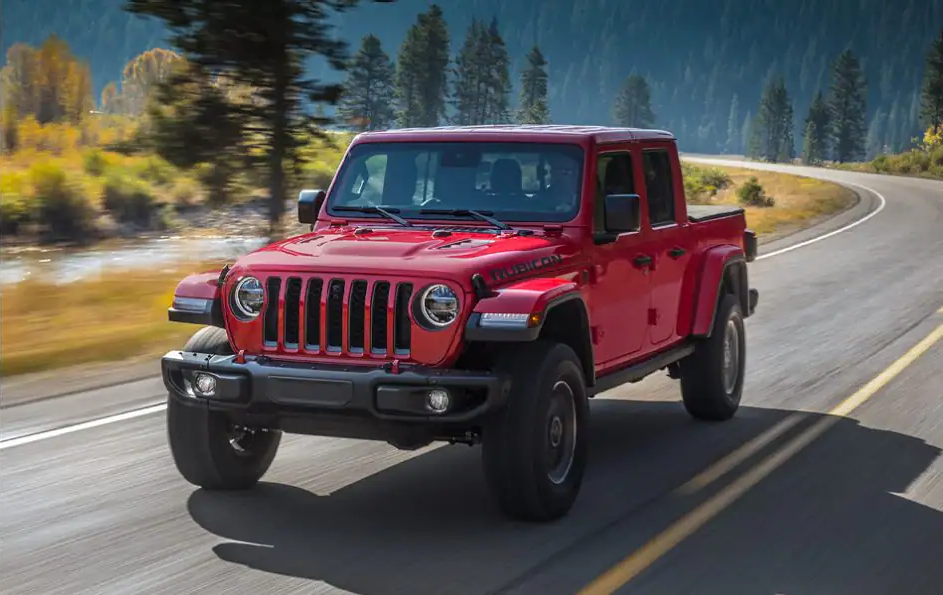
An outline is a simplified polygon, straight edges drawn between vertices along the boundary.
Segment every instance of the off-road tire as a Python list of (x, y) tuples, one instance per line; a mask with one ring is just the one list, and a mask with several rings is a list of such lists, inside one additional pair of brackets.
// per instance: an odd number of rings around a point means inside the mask
[[(696, 419), (708, 421), (724, 421), (733, 417), (740, 405), (745, 372), (745, 327), (740, 303), (735, 295), (727, 293), (720, 299), (710, 337), (699, 341), (694, 352), (680, 362), (682, 402), (689, 414)], [(736, 349), (730, 355), (736, 358), (728, 368), (736, 373), (735, 381), (728, 382), (726, 357), (728, 344)]]
[[(281, 431), (256, 429), (251, 434), (251, 443), (243, 443), (242, 453), (229, 441), (237, 436), (229, 417), (225, 412), (210, 410), (202, 403), (184, 404), (175, 396), (169, 394), (167, 408), (167, 428), (169, 445), (177, 469), (188, 482), (208, 490), (223, 490), (246, 489), (256, 484), (269, 468), (276, 454), (281, 438)], [(184, 348), (188, 352), (228, 355), (232, 353), (224, 328), (205, 327), (193, 335)]]
[[(578, 357), (569, 346), (552, 342), (538, 341), (532, 344), (519, 345), (502, 354), (497, 370), (513, 379), (507, 404), (484, 425), (482, 437), (482, 454), (485, 476), (490, 490), (504, 514), (515, 520), (538, 522), (555, 520), (567, 514), (575, 501), (581, 486), (586, 463), (589, 408), (584, 375)], [(555, 451), (562, 461), (569, 459), (569, 466), (563, 461), (554, 469), (551, 458), (552, 436), (556, 436), (558, 446)]]

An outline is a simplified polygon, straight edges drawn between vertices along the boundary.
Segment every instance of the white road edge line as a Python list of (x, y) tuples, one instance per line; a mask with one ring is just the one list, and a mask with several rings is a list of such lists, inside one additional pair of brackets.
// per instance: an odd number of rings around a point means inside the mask
[(823, 240), (838, 234), (849, 230), (867, 221), (882, 211), (886, 205), (886, 200), (882, 194), (873, 189), (868, 187), (846, 182), (842, 183), (834, 182), (840, 184), (857, 187), (870, 192), (877, 196), (880, 202), (879, 207), (865, 216), (847, 225), (827, 233), (785, 248), (768, 253), (756, 256), (755, 260), (760, 260), (785, 253)]
[(76, 424), (8, 439), (0, 440), (0, 450), (31, 443), (72, 433), (132, 419), (163, 411), (166, 407), (166, 403), (161, 403), (153, 405)]
[[(55, 429), (4, 440), (0, 440), (0, 450), (23, 445), (80, 431), (140, 417), (166, 410), (166, 402), (155, 405)], [(815, 243), (851, 229), (869, 220), (883, 210), (886, 205), (886, 200), (882, 194), (871, 188), (861, 185), (848, 182), (841, 182), (840, 184), (857, 187), (870, 192), (877, 196), (880, 201), (879, 207), (860, 219), (838, 229), (791, 246), (765, 254), (757, 256), (755, 260), (760, 260), (781, 254)]]

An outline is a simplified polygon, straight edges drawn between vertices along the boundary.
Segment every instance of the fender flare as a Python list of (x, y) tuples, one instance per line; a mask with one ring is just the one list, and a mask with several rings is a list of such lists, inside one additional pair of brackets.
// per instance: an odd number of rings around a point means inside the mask
[(181, 280), (175, 288), (172, 305), (168, 309), (168, 320), (175, 322), (213, 326), (221, 328), (225, 328), (224, 316), (222, 311), (221, 296), (222, 281), (230, 268), (226, 267), (219, 271), (211, 271), (191, 274)]
[[(550, 278), (527, 280), (499, 290), (478, 302), (465, 325), (464, 339), (469, 342), (486, 343), (501, 343), (530, 342), (538, 339), (543, 331), (547, 320), (551, 319), (551, 313), (564, 305), (576, 308), (576, 326), (564, 340), (570, 343), (581, 363), (587, 384), (592, 387), (596, 383), (594, 353), (588, 308), (576, 283), (565, 279)], [(481, 327), (481, 316), (487, 313), (504, 313), (525, 315), (527, 319), (515, 325)], [(558, 334), (561, 330), (554, 324), (551, 328), (553, 333)]]
[(713, 248), (706, 252), (701, 265), (691, 335), (700, 338), (709, 338), (712, 332), (718, 304), (729, 272), (733, 283), (735, 283), (734, 292), (740, 302), (744, 318), (751, 315), (747, 262), (747, 257), (741, 248), (730, 244)]
[[(489, 296), (477, 302), (465, 326), (465, 339), (474, 342), (500, 342), (533, 341), (538, 337), (549, 312), (553, 309), (572, 300), (579, 300), (583, 311), (587, 311), (577, 284), (569, 280), (557, 278), (527, 279), (495, 291)], [(498, 313), (527, 315), (527, 320), (523, 324), (488, 327), (481, 326), (482, 314)]]

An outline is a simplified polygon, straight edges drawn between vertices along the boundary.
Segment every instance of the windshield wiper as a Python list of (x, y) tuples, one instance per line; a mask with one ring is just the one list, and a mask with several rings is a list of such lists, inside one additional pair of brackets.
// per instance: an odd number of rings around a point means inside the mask
[(418, 212), (421, 214), (464, 216), (470, 216), (482, 221), (487, 222), (496, 227), (504, 230), (511, 229), (510, 226), (500, 221), (489, 216), (494, 213), (490, 211), (481, 211), (466, 209), (422, 209)]
[(367, 213), (377, 213), (398, 223), (404, 226), (412, 226), (412, 223), (394, 214), (400, 212), (400, 208), (387, 208), (376, 206), (335, 206), (332, 210), (339, 211), (347, 211)]

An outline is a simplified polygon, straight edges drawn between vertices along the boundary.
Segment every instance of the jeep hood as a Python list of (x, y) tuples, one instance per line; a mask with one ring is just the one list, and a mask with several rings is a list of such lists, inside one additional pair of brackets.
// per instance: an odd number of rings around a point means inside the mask
[(491, 271), (530, 264), (535, 261), (556, 264), (563, 258), (579, 253), (575, 242), (564, 234), (549, 235), (542, 231), (535, 231), (530, 235), (520, 234), (517, 230), (500, 232), (489, 228), (440, 228), (419, 226), (415, 228), (345, 227), (324, 229), (278, 242), (239, 258), (237, 266), (252, 269), (303, 272), (329, 272), (380, 275), (384, 274), (444, 278), (467, 284), (472, 274), (481, 273), (491, 284)]

